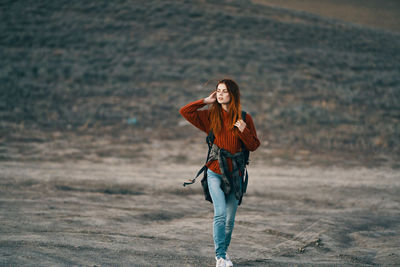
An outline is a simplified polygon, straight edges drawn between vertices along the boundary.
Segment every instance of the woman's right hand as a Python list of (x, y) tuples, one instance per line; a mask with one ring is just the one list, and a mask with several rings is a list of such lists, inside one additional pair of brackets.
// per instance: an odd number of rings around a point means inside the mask
[(206, 104), (211, 104), (215, 102), (217, 98), (217, 95), (216, 97), (217, 92), (215, 91), (212, 93), (207, 97), (203, 99), (205, 100), (203, 102)]

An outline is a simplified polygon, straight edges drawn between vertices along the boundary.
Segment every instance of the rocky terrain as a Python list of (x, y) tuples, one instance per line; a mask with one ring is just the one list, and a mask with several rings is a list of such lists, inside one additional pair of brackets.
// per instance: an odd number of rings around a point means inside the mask
[[(192, 177), (199, 165), (161, 164), (154, 168), (153, 161), (146, 164), (128, 164), (122, 161), (114, 161), (107, 164), (82, 161), (65, 163), (43, 162), (19, 163), (15, 162), (1, 163), (0, 192), (0, 266), (215, 266), (212, 232), (213, 209), (211, 204), (204, 200), (199, 183), (183, 188), (182, 183), (185, 178)], [(398, 239), (400, 232), (400, 185), (398, 171), (384, 168), (376, 169), (362, 168), (269, 166), (253, 164), (249, 170), (250, 182), (247, 194), (237, 212), (232, 240), (229, 252), (236, 266), (397, 266), (400, 262), (400, 245)]]

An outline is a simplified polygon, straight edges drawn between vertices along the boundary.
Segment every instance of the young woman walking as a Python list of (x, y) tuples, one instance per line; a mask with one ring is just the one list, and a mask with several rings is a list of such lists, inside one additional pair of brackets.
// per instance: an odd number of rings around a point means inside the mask
[[(207, 171), (207, 184), (214, 208), (213, 233), (217, 267), (233, 266), (229, 256), (226, 252), (229, 246), (234, 225), (234, 221), (237, 208), (241, 201), (243, 185), (242, 180), (244, 174), (243, 169), (244, 161), (242, 156), (243, 146), (249, 151), (255, 151), (260, 144), (251, 116), (247, 113), (245, 118), (241, 118), (241, 113), (240, 94), (239, 87), (235, 81), (228, 79), (223, 79), (218, 82), (215, 90), (208, 97), (190, 103), (180, 109), (180, 114), (192, 124), (209, 135), (210, 129), (214, 134), (215, 138), (211, 153), (210, 160), (206, 163)], [(209, 109), (198, 110), (208, 104), (211, 105)]]

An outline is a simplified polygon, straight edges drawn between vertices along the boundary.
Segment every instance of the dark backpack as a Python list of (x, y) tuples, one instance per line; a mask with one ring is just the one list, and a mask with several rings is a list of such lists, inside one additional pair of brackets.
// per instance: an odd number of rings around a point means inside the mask
[[(184, 182), (183, 186), (190, 185), (188, 184), (193, 184), (199, 175), (204, 171), (204, 175), (201, 181), (202, 186), (205, 197), (205, 199), (212, 203), (211, 195), (210, 194), (208, 189), (207, 176), (207, 167), (206, 165), (208, 161), (212, 145), (213, 145), (215, 138), (215, 136), (212, 130), (211, 130), (206, 138), (206, 142), (208, 146), (208, 151), (205, 165), (199, 170), (195, 178), (191, 180), (189, 181), (191, 182)], [(242, 141), (242, 150), (244, 153), (245, 165), (249, 165), (249, 152), (246, 148)], [(248, 181), (247, 170), (246, 171), (246, 180), (245, 178), (243, 189), (244, 187), (244, 193), (246, 189)], [(245, 122), (246, 120), (246, 112), (242, 110), (242, 118)], [(239, 201), (239, 205), (241, 204), (242, 198)]]

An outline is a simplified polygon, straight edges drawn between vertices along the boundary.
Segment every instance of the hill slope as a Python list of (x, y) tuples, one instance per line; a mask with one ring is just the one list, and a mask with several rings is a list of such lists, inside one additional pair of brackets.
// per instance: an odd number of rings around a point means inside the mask
[(118, 142), (145, 142), (151, 138), (173, 139), (200, 134), (192, 127), (184, 124), (178, 112), (180, 107), (189, 102), (207, 96), (215, 84), (215, 80), (227, 76), (237, 80), (241, 88), (244, 109), (252, 114), (261, 140), (269, 139), (273, 147), (287, 148), (291, 146), (323, 151), (377, 152), (395, 156), (400, 154), (400, 34), (365, 28), (301, 12), (255, 4), (250, 1), (95, 1), (60, 1), (12, 2), (2, 4), (0, 31), (0, 76), (1, 90), (0, 113), (2, 142), (25, 141), (46, 141), (49, 133), (60, 138), (67, 133), (98, 136), (111, 136)]

